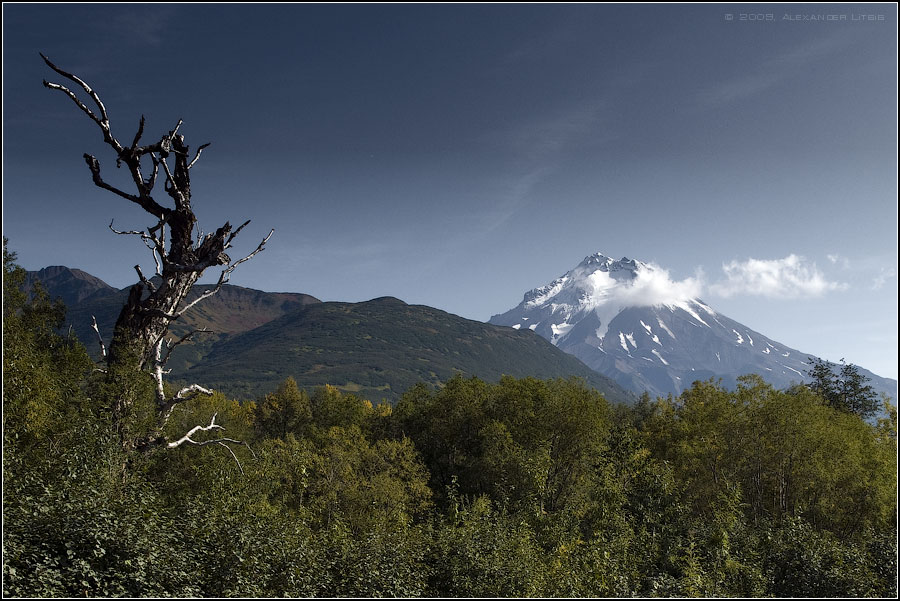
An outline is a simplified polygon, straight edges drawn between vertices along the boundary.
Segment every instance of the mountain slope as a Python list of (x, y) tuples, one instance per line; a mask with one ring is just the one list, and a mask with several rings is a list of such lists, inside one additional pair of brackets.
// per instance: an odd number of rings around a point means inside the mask
[(330, 384), (375, 400), (396, 398), (418, 381), (436, 385), (458, 373), (496, 382), (502, 375), (545, 378), (577, 376), (615, 401), (628, 401), (632, 398), (615, 383), (592, 371), (576, 359), (560, 352), (538, 336), (465, 319), (430, 307), (407, 304), (395, 298), (385, 297), (361, 303), (343, 303), (331, 302), (309, 305), (220, 344), (200, 363), (183, 374), (172, 374), (216, 386), (232, 395), (252, 398), (271, 388), (273, 383), (292, 375), (302, 388)]
[(35, 272), (26, 272), (25, 285), (25, 292), (29, 293), (32, 289), (35, 282), (40, 281), (45, 290), (51, 293), (51, 298), (61, 298), (66, 305), (71, 307), (95, 295), (99, 296), (116, 292), (116, 289), (97, 278), (79, 269), (72, 269), (62, 266), (50, 266)]
[[(185, 369), (207, 354), (216, 343), (226, 337), (250, 330), (307, 304), (322, 302), (314, 297), (299, 293), (272, 293), (226, 284), (218, 293), (199, 303), (173, 324), (171, 330), (173, 336), (181, 336), (194, 329), (207, 328), (211, 333), (196, 336), (193, 344), (179, 346), (173, 354), (170, 364), (173, 369)], [(26, 290), (39, 280), (51, 298), (61, 298), (67, 305), (66, 323), (96, 358), (99, 352), (96, 335), (92, 329), (92, 317), (96, 317), (100, 331), (108, 343), (119, 313), (128, 296), (128, 288), (116, 289), (97, 278), (80, 270), (63, 267), (52, 267), (26, 273)], [(200, 285), (194, 287), (188, 297), (188, 302), (214, 286)]]
[[(720, 377), (726, 386), (733, 386), (738, 376), (756, 372), (778, 388), (805, 381), (810, 355), (785, 346), (719, 313), (700, 299), (692, 297), (687, 286), (678, 289), (664, 283), (668, 276), (657, 267), (627, 258), (615, 260), (599, 253), (586, 258), (572, 270), (545, 286), (528, 291), (517, 308), (491, 318), (490, 323), (531, 329), (561, 349), (578, 357), (591, 368), (614, 379), (625, 388), (637, 392), (646, 390), (655, 395), (678, 394), (697, 380)], [(896, 397), (896, 382), (860, 369), (861, 373), (871, 379), (874, 388)]]
[[(396, 299), (384, 298), (362, 303), (324, 303), (307, 294), (273, 293), (227, 285), (215, 295), (200, 303), (173, 324), (172, 336), (180, 336), (192, 329), (205, 327), (212, 331), (176, 348), (169, 363), (172, 378), (200, 383), (242, 398), (255, 398), (274, 389), (281, 380), (292, 375), (301, 386), (311, 387), (330, 384), (377, 401), (383, 398), (394, 400), (416, 382), (440, 383), (458, 372), (496, 381), (503, 374), (544, 378), (578, 376), (605, 394), (610, 401), (630, 402), (634, 397), (616, 384), (530, 332), (519, 332), (465, 319), (429, 307), (408, 305)], [(96, 316), (101, 331), (108, 340), (129, 289), (117, 290), (96, 279), (94, 291), (69, 304), (67, 322), (96, 357), (98, 347), (90, 316)], [(66, 284), (78, 276), (59, 271), (67, 268), (53, 268), (53, 277), (43, 282), (51, 297), (68, 295)], [(198, 285), (189, 296), (190, 300), (210, 287)], [(28, 274), (36, 280), (49, 273), (44, 270)]]

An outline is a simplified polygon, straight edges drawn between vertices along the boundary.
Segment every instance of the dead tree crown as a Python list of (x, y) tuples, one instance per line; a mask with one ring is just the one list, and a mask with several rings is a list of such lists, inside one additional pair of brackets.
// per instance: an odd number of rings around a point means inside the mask
[[(122, 441), (129, 448), (160, 448), (191, 444), (237, 442), (226, 438), (197, 443), (189, 437), (195, 432), (222, 429), (213, 418), (208, 426), (198, 426), (182, 438), (169, 442), (162, 431), (176, 406), (201, 394), (212, 394), (207, 389), (195, 384), (184, 388), (172, 396), (167, 395), (163, 385), (166, 364), (173, 349), (196, 334), (196, 329), (177, 340), (169, 340), (167, 336), (170, 324), (199, 302), (220, 290), (236, 267), (262, 251), (275, 229), (270, 231), (253, 252), (234, 262), (226, 252), (235, 238), (250, 220), (235, 229), (227, 222), (212, 233), (195, 232), (197, 219), (191, 206), (190, 172), (209, 143), (199, 146), (192, 159), (184, 135), (180, 134), (181, 120), (157, 141), (146, 145), (140, 144), (146, 122), (143, 115), (130, 145), (124, 145), (112, 132), (107, 111), (97, 92), (78, 76), (62, 70), (41, 53), (44, 62), (56, 73), (80, 87), (97, 108), (90, 107), (66, 86), (44, 80), (43, 86), (64, 93), (100, 128), (104, 141), (116, 153), (116, 167), (127, 167), (134, 185), (134, 191), (127, 191), (109, 184), (102, 178), (99, 159), (85, 152), (84, 158), (95, 185), (139, 206), (153, 217), (154, 223), (145, 230), (120, 231), (108, 226), (115, 234), (139, 236), (152, 253), (158, 278), (148, 279), (138, 265), (134, 265), (139, 281), (130, 288), (128, 299), (119, 314), (109, 346), (100, 345), (109, 375), (120, 370), (150, 371), (156, 386), (156, 427), (149, 437), (139, 441)], [(208, 268), (222, 266), (216, 285), (190, 302), (185, 302), (190, 290)], [(152, 196), (161, 168), (163, 173), (163, 191), (169, 196), (172, 206), (163, 205)], [(113, 415), (122, 415), (133, 400), (120, 397), (113, 402)], [(144, 167), (149, 167), (149, 175), (145, 176)]]

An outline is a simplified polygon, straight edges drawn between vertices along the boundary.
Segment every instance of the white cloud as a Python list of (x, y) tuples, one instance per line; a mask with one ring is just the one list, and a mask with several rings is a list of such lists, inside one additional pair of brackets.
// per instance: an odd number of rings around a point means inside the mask
[(881, 268), (881, 272), (873, 281), (872, 290), (879, 290), (886, 284), (888, 280), (896, 277), (896, 272), (894, 268)]
[(624, 306), (647, 306), (670, 305), (680, 303), (701, 296), (703, 288), (703, 272), (699, 269), (694, 277), (690, 277), (679, 281), (672, 279), (668, 271), (654, 264), (650, 264), (651, 269), (642, 269), (637, 271), (636, 277), (631, 286), (615, 288), (617, 298)]
[(815, 264), (800, 256), (792, 254), (782, 259), (764, 260), (750, 258), (744, 262), (734, 261), (723, 265), (725, 279), (710, 286), (710, 292), (726, 298), (738, 295), (751, 295), (778, 298), (800, 298), (821, 296), (827, 292), (847, 289), (847, 284), (828, 281)]
[(668, 271), (652, 263), (636, 270), (634, 279), (630, 280), (626, 278), (627, 285), (621, 285), (620, 279), (609, 272), (595, 271), (586, 278), (588, 297), (580, 299), (584, 307), (593, 310), (602, 325), (596, 335), (602, 339), (606, 334), (609, 322), (624, 308), (631, 306), (679, 306), (691, 312), (692, 310), (687, 302), (699, 296), (703, 288), (703, 272), (698, 269), (695, 276), (678, 281), (672, 279)]

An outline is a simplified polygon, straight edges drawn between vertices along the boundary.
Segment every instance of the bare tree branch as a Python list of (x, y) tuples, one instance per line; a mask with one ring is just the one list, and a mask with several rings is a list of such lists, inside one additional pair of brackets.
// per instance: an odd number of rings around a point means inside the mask
[(112, 192), (135, 203), (143, 206), (143, 201), (140, 197), (123, 191), (105, 182), (100, 175), (100, 165), (98, 160), (93, 156), (86, 153), (83, 156), (92, 174), (93, 181), (97, 186)]
[(102, 118), (99, 118), (92, 110), (79, 100), (77, 96), (73, 92), (63, 85), (48, 82), (44, 80), (43, 85), (51, 89), (56, 89), (61, 91), (68, 95), (78, 107), (100, 126), (104, 127), (103, 123), (108, 121), (104, 106), (94, 91), (82, 80), (76, 76), (62, 70), (55, 65), (44, 55), (40, 53), (46, 64), (59, 74), (77, 83), (93, 98), (101, 112)]
[(192, 399), (201, 394), (206, 395), (212, 395), (214, 392), (196, 384), (193, 384), (187, 387), (182, 388), (174, 398), (175, 400), (182, 401), (187, 401)]
[(205, 143), (199, 147), (194, 158), (188, 165), (188, 169), (192, 168), (197, 161), (198, 161), (203, 150), (208, 147), (212, 143)]
[(156, 286), (149, 280), (145, 277), (141, 270), (140, 265), (135, 265), (134, 268), (136, 271), (140, 281), (152, 292), (156, 292)]
[[(221, 272), (218, 282), (214, 288), (205, 292), (178, 312), (178, 316), (182, 315), (191, 308), (203, 300), (217, 293), (230, 278), (230, 275), (238, 265), (250, 259), (258, 253), (263, 251), (266, 243), (275, 231), (274, 227), (265, 238), (261, 242), (255, 250), (245, 257), (230, 265)], [(240, 227), (238, 231), (246, 225), (249, 221)]]
[(167, 184), (172, 187), (172, 189), (178, 192), (178, 188), (172, 175), (170, 171), (167, 163), (164, 156), (161, 156), (159, 160), (162, 164), (164, 169), (167, 176)]
[(92, 328), (96, 333), (101, 350), (101, 354), (102, 358), (106, 359), (107, 355), (107, 351), (101, 334), (95, 317), (96, 316), (92, 315)]
[[(151, 252), (156, 266), (156, 275), (162, 276), (162, 268), (161, 261), (165, 263), (165, 253), (164, 232), (165, 218), (156, 225), (145, 232), (134, 230), (122, 231), (118, 230), (113, 227), (114, 220), (111, 221), (108, 227), (114, 233), (118, 235), (135, 235), (140, 236), (142, 240)], [(138, 265), (134, 266), (137, 271), (140, 281), (146, 285), (151, 291), (155, 291), (156, 287), (148, 280), (144, 277)], [(158, 231), (160, 232), (159, 238), (154, 233)]]
[(139, 127), (134, 138), (131, 146), (131, 150), (134, 151), (137, 147), (137, 145), (143, 133), (145, 124), (145, 119), (144, 115), (142, 115), (139, 123)]
[(158, 174), (159, 168), (159, 161), (153, 153), (149, 153), (153, 166), (151, 177), (147, 180), (146, 184), (147, 188), (151, 190), (155, 185)]
[(100, 112), (100, 118), (83, 103), (78, 98), (71, 90), (59, 84), (50, 83), (44, 80), (43, 84), (50, 89), (56, 89), (61, 91), (68, 95), (90, 118), (96, 122), (101, 129), (104, 135), (104, 140), (114, 148), (118, 154), (122, 153), (123, 149), (122, 145), (112, 135), (110, 130), (109, 121), (106, 109), (99, 96), (88, 84), (78, 77), (61, 69), (51, 62), (48, 57), (41, 53), (41, 57), (49, 67), (62, 76), (80, 85), (85, 92), (90, 96), (97, 106)]
[(190, 430), (181, 438), (176, 441), (169, 442), (167, 445), (168, 448), (175, 448), (185, 443), (189, 443), (191, 444), (198, 445), (201, 444), (191, 439), (191, 436), (201, 431), (220, 430), (224, 430), (223, 426), (215, 424), (215, 420), (217, 416), (217, 412), (213, 414), (213, 415), (209, 425), (205, 426), (199, 425), (194, 427)]
[(191, 438), (196, 432), (215, 430), (224, 430), (224, 427), (214, 423), (218, 413), (214, 413), (208, 426), (204, 426), (198, 425), (193, 428), (179, 440), (167, 443), (167, 448), (175, 448), (186, 443), (198, 446), (204, 446), (212, 444), (218, 444), (228, 449), (237, 464), (242, 475), (245, 475), (244, 471), (241, 464), (233, 450), (225, 443), (229, 443), (244, 446), (250, 451), (251, 455), (255, 458), (256, 456), (249, 444), (245, 441), (241, 441), (225, 437), (203, 441), (196, 441)]
[[(226, 441), (234, 442), (234, 443), (247, 445), (247, 442), (241, 442), (235, 441), (228, 439), (217, 439), (219, 440), (204, 442), (206, 443), (198, 443), (200, 447), (206, 444), (216, 443), (227, 449), (232, 456), (236, 463), (242, 476), (245, 476), (245, 473), (239, 460), (234, 452), (225, 442)], [(249, 445), (246, 446), (249, 448)]]
[[(231, 243), (233, 240), (244, 227), (249, 224), (251, 220), (249, 219), (242, 224), (232, 233), (230, 235), (226, 241), (224, 249), (227, 249), (231, 247)], [(268, 234), (270, 235), (265, 238), (260, 246), (264, 245), (268, 238), (274, 230)]]
[(137, 235), (143, 237), (147, 235), (144, 232), (135, 230), (126, 230), (122, 231), (118, 230), (113, 227), (114, 218), (107, 227), (114, 233), (118, 235)]

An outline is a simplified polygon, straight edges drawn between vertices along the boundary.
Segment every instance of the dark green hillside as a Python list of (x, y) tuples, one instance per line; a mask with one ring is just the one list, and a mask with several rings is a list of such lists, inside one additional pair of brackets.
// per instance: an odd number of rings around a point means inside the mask
[[(299, 293), (272, 293), (226, 284), (218, 293), (199, 303), (173, 324), (171, 331), (173, 336), (181, 336), (193, 329), (206, 328), (212, 333), (196, 337), (194, 344), (180, 346), (172, 357), (171, 368), (184, 369), (197, 361), (209, 351), (216, 342), (229, 335), (245, 332), (307, 304), (321, 302), (313, 296)], [(95, 357), (99, 353), (95, 334), (91, 328), (92, 316), (96, 317), (101, 332), (108, 341), (112, 333), (115, 322), (128, 296), (128, 288), (119, 290), (80, 270), (63, 267), (49, 267), (36, 272), (26, 272), (26, 289), (30, 289), (34, 281), (40, 281), (50, 298), (60, 298), (67, 304), (66, 327), (71, 326), (78, 337)], [(194, 288), (188, 298), (189, 302), (213, 286), (201, 285)]]
[(332, 302), (308, 305), (257, 328), (224, 341), (198, 364), (186, 371), (172, 375), (215, 387), (230, 395), (255, 399), (289, 375), (303, 388), (330, 384), (344, 391), (357, 393), (374, 401), (385, 399), (395, 400), (412, 385), (422, 382), (438, 385), (458, 373), (494, 381), (505, 375), (545, 378), (578, 376), (612, 400), (627, 402), (629, 395), (612, 381), (592, 371), (575, 358), (560, 351), (531, 331), (520, 331), (465, 319), (427, 306), (409, 305), (395, 298), (386, 297), (356, 304)]
[[(391, 297), (360, 303), (323, 303), (310, 295), (295, 293), (272, 293), (226, 284), (218, 293), (202, 301), (172, 325), (170, 336), (179, 337), (193, 329), (207, 328), (211, 333), (196, 336), (191, 343), (178, 346), (169, 363), (173, 377), (210, 386), (241, 398), (256, 398), (273, 389), (283, 379), (292, 375), (300, 386), (313, 387), (328, 384), (378, 400), (396, 400), (409, 386), (422, 381), (436, 385), (459, 373), (496, 381), (503, 375), (549, 378), (578, 376), (614, 401), (629, 401), (633, 397), (619, 386), (532, 333), (469, 320), (424, 306), (411, 306)], [(95, 358), (100, 351), (91, 325), (91, 316), (96, 316), (100, 330), (108, 342), (117, 317), (127, 297), (128, 289), (118, 290), (81, 271), (62, 267), (27, 273), (29, 281), (40, 280), (51, 298), (60, 297), (69, 304), (66, 321)], [(196, 286), (189, 297), (189, 302), (212, 286)]]

